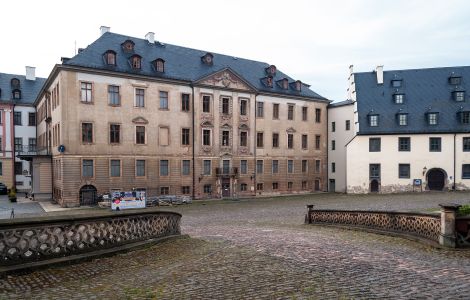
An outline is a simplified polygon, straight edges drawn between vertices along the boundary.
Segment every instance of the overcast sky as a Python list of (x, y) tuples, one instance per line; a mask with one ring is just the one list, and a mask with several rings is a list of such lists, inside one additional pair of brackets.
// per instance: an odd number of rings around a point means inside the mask
[(143, 38), (147, 32), (154, 31), (158, 41), (261, 61), (276, 65), (279, 69), (293, 77), (311, 85), (314, 91), (332, 100), (344, 100), (346, 96), (348, 68), (353, 63), (355, 71), (372, 71), (376, 65), (383, 64), (385, 70), (442, 66), (470, 65), (470, 1), (454, 1), (450, 0), (434, 1), (367, 1), (297, 1), (293, 0), (275, 1), (240, 0), (236, 1), (180, 1), (176, 0), (158, 1), (87, 1), (2, 1), (0, 23), (2, 43), (0, 59), (0, 72), (22, 74), (26, 65), (36, 66), (36, 76), (47, 77), (55, 63), (60, 63), (60, 57), (73, 57), (76, 47), (85, 47), (98, 38), (100, 25), (110, 26), (112, 32)]

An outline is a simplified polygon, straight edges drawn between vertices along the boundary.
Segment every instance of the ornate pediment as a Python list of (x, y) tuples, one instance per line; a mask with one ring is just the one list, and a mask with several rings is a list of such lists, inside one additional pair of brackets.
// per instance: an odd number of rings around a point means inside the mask
[(148, 120), (147, 120), (144, 118), (140, 116), (138, 117), (137, 117), (133, 119), (132, 120), (133, 123), (136, 124), (147, 124), (149, 123)]
[(246, 81), (229, 69), (228, 68), (209, 75), (197, 81), (197, 84), (213, 86), (224, 88), (229, 88), (233, 89), (249, 91), (253, 91), (255, 89), (249, 85)]
[(239, 129), (244, 130), (248, 130), (249, 128), (247, 124), (240, 124), (239, 127)]
[(292, 127), (289, 128), (285, 130), (287, 131), (285, 132), (290, 133), (294, 133), (297, 131)]
[(201, 126), (204, 127), (213, 127), (213, 124), (209, 121), (205, 121), (201, 123)]
[(232, 127), (228, 124), (226, 123), (221, 126), (221, 127), (226, 129), (230, 129)]

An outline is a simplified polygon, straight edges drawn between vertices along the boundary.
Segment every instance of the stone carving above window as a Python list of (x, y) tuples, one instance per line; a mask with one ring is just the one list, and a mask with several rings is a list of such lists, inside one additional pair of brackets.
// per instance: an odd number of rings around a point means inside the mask
[(133, 123), (136, 124), (147, 124), (149, 123), (148, 120), (140, 116), (138, 117), (137, 117), (133, 119), (132, 120)]
[(287, 131), (285, 132), (290, 133), (294, 133), (297, 131), (292, 127), (289, 128), (285, 130)]
[(253, 90), (244, 80), (227, 68), (221, 71), (217, 72), (202, 79), (197, 82), (200, 84), (212, 86), (242, 90), (246, 90), (250, 91)]

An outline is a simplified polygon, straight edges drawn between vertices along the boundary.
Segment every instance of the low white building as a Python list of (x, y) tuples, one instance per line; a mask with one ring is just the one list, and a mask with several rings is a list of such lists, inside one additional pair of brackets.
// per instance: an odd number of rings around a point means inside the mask
[[(329, 133), (330, 141), (329, 154), (330, 166), (329, 179), (335, 179), (336, 191), (344, 191), (341, 177), (345, 179), (346, 192), (350, 193), (423, 191), (428, 190), (470, 190), (470, 99), (466, 92), (470, 87), (470, 67), (457, 67), (386, 71), (380, 66), (373, 72), (353, 73), (351, 66), (349, 93), (352, 105), (332, 105), (329, 114)], [(339, 130), (338, 124), (354, 115), (354, 136), (332, 132), (333, 121)], [(331, 165), (336, 161), (336, 173), (331, 172)], [(331, 148), (335, 139), (335, 150)], [(340, 166), (344, 159), (346, 163)]]

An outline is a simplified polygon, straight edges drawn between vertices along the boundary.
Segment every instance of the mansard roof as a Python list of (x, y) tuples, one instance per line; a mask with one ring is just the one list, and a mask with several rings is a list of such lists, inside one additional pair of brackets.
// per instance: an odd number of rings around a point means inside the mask
[[(359, 134), (400, 134), (423, 133), (470, 133), (470, 125), (461, 123), (458, 116), (460, 111), (470, 111), (470, 66), (461, 66), (459, 67), (450, 67), (384, 71), (383, 76), (383, 84), (378, 84), (376, 72), (364, 72), (354, 73), (354, 77), (359, 123)], [(439, 112), (439, 120), (437, 125), (429, 125), (426, 118), (428, 112)], [(396, 114), (408, 112), (408, 126), (400, 126), (397, 121)], [(379, 126), (371, 127), (368, 123), (368, 115), (379, 115)], [(464, 101), (456, 101), (453, 97), (454, 91), (465, 91)], [(394, 103), (393, 94), (404, 94), (403, 104)], [(461, 77), (461, 84), (451, 84), (450, 77)], [(397, 87), (392, 85), (393, 80), (401, 80), (401, 86)]]
[[(302, 90), (296, 92), (295, 88), (283, 89), (275, 85), (271, 87), (264, 85), (260, 79), (266, 77), (266, 70), (271, 64), (216, 53), (157, 42), (150, 44), (148, 40), (107, 32), (72, 58), (63, 62), (64, 65), (83, 67), (104, 70), (109, 70), (122, 73), (136, 74), (158, 78), (191, 82), (195, 82), (199, 79), (228, 68), (234, 71), (259, 92), (308, 98), (326, 101), (326, 99), (310, 89), (308, 85), (302, 83)], [(130, 56), (137, 54), (142, 57), (141, 70), (132, 69), (128, 62)], [(116, 52), (116, 65), (107, 65), (103, 58), (103, 54), (109, 50)], [(152, 61), (158, 58), (165, 60), (165, 72), (156, 72), (152, 66)], [(132, 54), (124, 51), (121, 44), (127, 40), (132, 41), (135, 45)], [(278, 70), (274, 77), (274, 81), (286, 78), (291, 82), (297, 81)], [(209, 53), (213, 55), (212, 64), (205, 64), (200, 58)]]
[[(30, 105), (34, 102), (44, 84), (46, 80), (45, 78), (36, 77), (35, 80), (26, 80), (25, 75), (18, 75), (12, 74), (0, 73), (0, 102), (10, 102), (19, 105), (23, 104)], [(19, 89), (21, 92), (21, 98), (13, 100), (12, 94), (14, 89)], [(15, 78), (18, 79), (20, 83), (19, 88), (11, 86), (11, 80)]]

